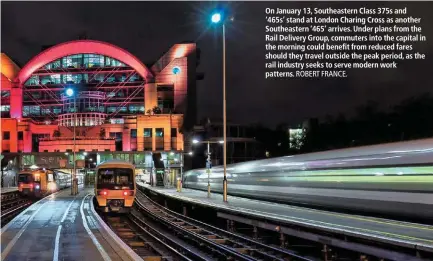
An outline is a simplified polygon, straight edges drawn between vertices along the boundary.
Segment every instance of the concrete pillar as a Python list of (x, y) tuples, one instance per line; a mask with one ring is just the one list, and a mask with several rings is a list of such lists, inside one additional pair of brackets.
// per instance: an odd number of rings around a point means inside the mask
[(171, 131), (170, 127), (166, 127), (162, 130), (164, 130), (164, 150), (167, 151), (171, 150), (172, 149), (171, 146)]
[(29, 131), (23, 131), (23, 146), (24, 144), (23, 152), (32, 152), (32, 133)]
[(144, 85), (144, 100), (145, 112), (150, 109), (150, 110), (156, 106), (158, 105), (157, 102), (157, 87), (155, 83), (148, 83)]
[(20, 87), (13, 87), (15, 88), (11, 88), (10, 95), (10, 114), (11, 118), (22, 118), (23, 102), (23, 89)]
[(122, 135), (122, 147), (123, 151), (131, 151), (131, 140), (130, 129), (124, 129)]
[(156, 129), (154, 128), (152, 128), (152, 151), (155, 151), (156, 149)]

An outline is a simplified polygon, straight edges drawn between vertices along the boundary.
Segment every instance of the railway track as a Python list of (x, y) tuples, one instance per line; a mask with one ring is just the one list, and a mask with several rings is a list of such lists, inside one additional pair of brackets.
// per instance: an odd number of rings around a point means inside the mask
[(30, 199), (25, 197), (23, 197), (17, 192), (13, 192), (2, 195), (1, 210), (1, 227), (2, 227), (6, 224), (12, 219), (33, 203), (34, 202)]
[(138, 189), (135, 204), (135, 208), (142, 213), (161, 224), (169, 230), (174, 231), (175, 235), (183, 240), (204, 250), (214, 259), (225, 260), (304, 260), (317, 260), (298, 255), (294, 252), (289, 250), (267, 245), (249, 238), (233, 233), (215, 227), (193, 219), (168, 209), (154, 202)]
[(158, 231), (153, 224), (147, 222), (146, 218), (133, 210), (128, 216), (103, 216), (104, 220), (117, 235), (121, 239), (138, 255), (145, 261), (160, 261), (165, 260), (170, 261), (185, 260), (189, 261), (194, 260), (209, 260), (208, 258), (204, 258), (197, 252), (193, 251), (180, 242), (165, 234)]

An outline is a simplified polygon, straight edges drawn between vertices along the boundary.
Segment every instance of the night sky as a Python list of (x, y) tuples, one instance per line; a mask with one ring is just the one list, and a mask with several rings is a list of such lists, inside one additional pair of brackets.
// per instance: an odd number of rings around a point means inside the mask
[[(427, 36), (428, 43), (414, 46), (427, 55), (428, 60), (401, 63), (398, 70), (367, 70), (349, 71), (350, 77), (345, 79), (329, 80), (264, 80), (265, 46), (264, 32), (265, 20), (264, 8), (269, 7), (293, 8), (298, 7), (330, 6), (326, 3), (264, 2), (232, 2), (227, 4), (218, 4), (226, 7), (234, 15), (235, 21), (227, 27), (227, 114), (229, 120), (239, 123), (253, 123), (260, 122), (271, 127), (282, 122), (292, 124), (310, 117), (322, 117), (327, 114), (350, 113), (354, 108), (371, 100), (377, 101), (385, 108), (405, 98), (426, 92), (433, 92), (433, 46), (433, 18), (431, 14), (433, 3), (422, 2), (414, 3), (387, 3), (388, 7), (407, 6), (411, 15), (423, 18), (423, 34)], [(209, 27), (209, 16), (218, 3), (211, 2), (2, 2), (1, 15), (1, 50), (22, 66), (41, 51), (41, 45), (50, 45), (77, 39), (85, 31), (89, 39), (104, 41), (115, 44), (129, 51), (147, 64), (154, 62), (175, 43), (185, 41), (196, 41), (201, 51), (201, 64), (197, 71), (205, 73), (205, 80), (198, 83), (198, 117), (222, 117), (222, 53), (221, 32)], [(368, 2), (372, 6), (382, 5), (380, 3)], [(358, 6), (367, 2), (349, 4)], [(340, 1), (339, 5), (350, 5)]]

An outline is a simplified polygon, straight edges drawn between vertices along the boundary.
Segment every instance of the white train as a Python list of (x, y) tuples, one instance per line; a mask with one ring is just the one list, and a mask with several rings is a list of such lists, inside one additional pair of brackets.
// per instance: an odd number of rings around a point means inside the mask
[[(290, 203), (304, 204), (308, 206), (320, 206), (337, 209), (348, 209), (394, 215), (433, 218), (433, 138), (420, 140), (336, 150), (275, 158), (227, 165), (228, 194), (251, 197), (263, 200), (269, 200)], [(207, 190), (208, 176), (205, 169), (187, 171), (184, 176), (184, 187)], [(211, 189), (215, 192), (222, 192), (223, 176), (223, 167), (219, 166), (212, 169), (210, 176)]]

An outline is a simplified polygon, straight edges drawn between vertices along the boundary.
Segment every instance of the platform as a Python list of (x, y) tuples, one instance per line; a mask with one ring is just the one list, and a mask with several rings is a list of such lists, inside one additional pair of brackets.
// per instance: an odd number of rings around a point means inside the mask
[(139, 185), (163, 195), (180, 200), (196, 204), (245, 215), (252, 217), (288, 224), (294, 224), (353, 236), (377, 240), (397, 245), (433, 251), (433, 226), (377, 218), (364, 216), (345, 214), (275, 203), (255, 200), (228, 195), (228, 202), (224, 204), (222, 194), (212, 193), (210, 198), (207, 198), (207, 192), (182, 188), (182, 192), (177, 192), (175, 188), (170, 189), (157, 187), (152, 187), (146, 184), (140, 183)]
[(4, 187), (0, 189), (2, 195), (3, 194), (13, 192), (18, 191), (18, 187)]
[(71, 197), (69, 189), (55, 193), (35, 203), (16, 217), (1, 230), (1, 250), (2, 260), (42, 260), (71, 260), (80, 261), (89, 260), (94, 261), (105, 260), (119, 261), (136, 260), (127, 252), (131, 250), (109, 236), (111, 232), (101, 221), (92, 207), (93, 189), (81, 189), (79, 194)]

